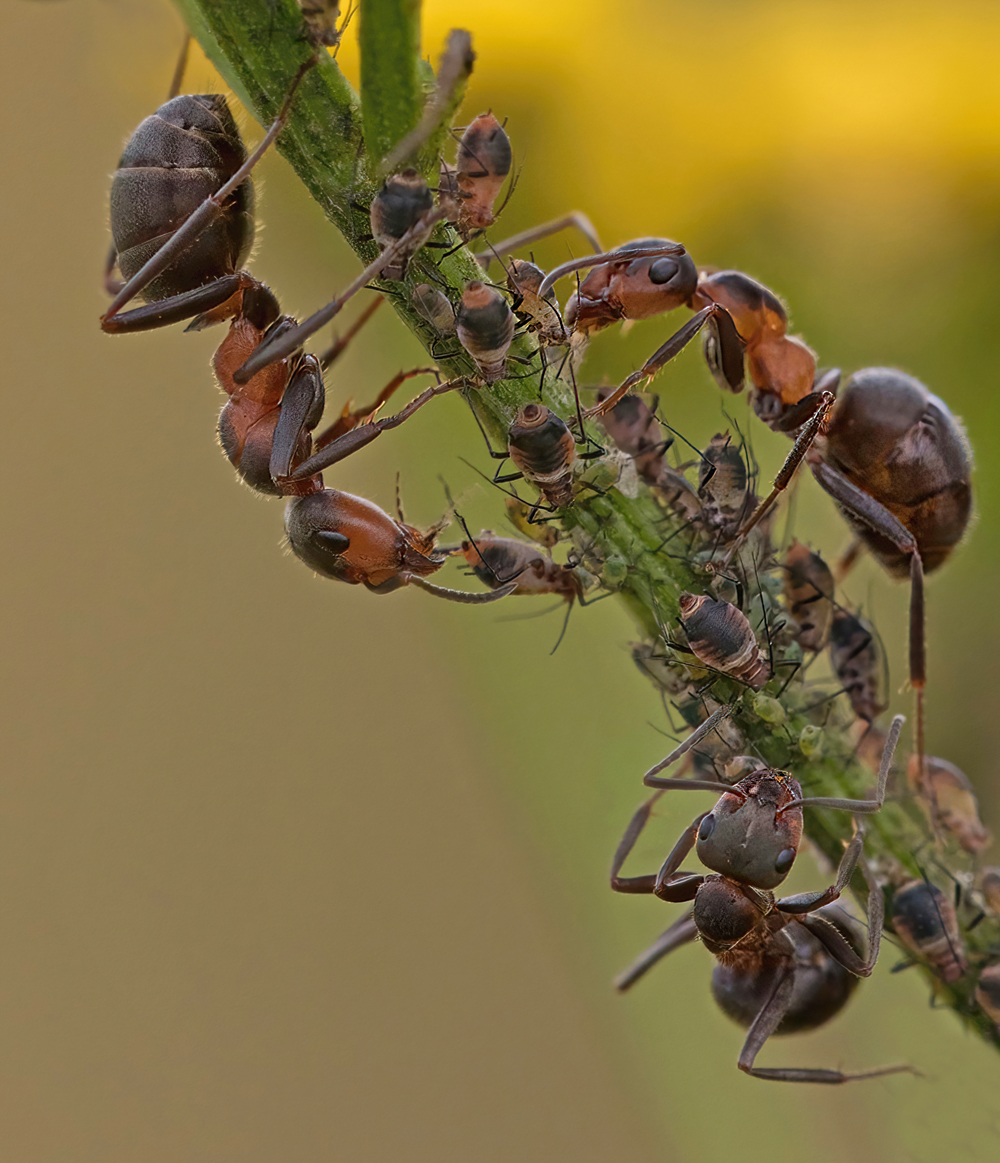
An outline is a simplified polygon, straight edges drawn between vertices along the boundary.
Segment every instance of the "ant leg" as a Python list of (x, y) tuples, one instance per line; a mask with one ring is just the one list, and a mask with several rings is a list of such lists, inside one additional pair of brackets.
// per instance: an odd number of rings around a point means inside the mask
[(607, 252), (570, 260), (556, 267), (546, 275), (536, 293), (540, 298), (544, 298), (549, 290), (562, 278), (572, 273), (610, 262), (662, 256), (680, 256), (687, 253), (685, 248), (679, 244), (662, 244), (656, 245), (621, 248)]
[(435, 373), (437, 368), (416, 368), (397, 373), (382, 390), (374, 402), (358, 409), (352, 410), (350, 401), (345, 405), (339, 418), (314, 439), (314, 447), (317, 452), (331, 443), (377, 412), (406, 380), (418, 375)]
[(814, 401), (812, 414), (800, 433), (774, 481), (772, 490), (740, 528), (733, 543), (722, 563), (723, 567), (727, 566), (742, 545), (746, 537), (767, 513), (780, 495), (787, 487), (809, 449), (815, 440), (833, 405), (835, 398), (832, 393), (825, 393)]
[(398, 426), (435, 397), (465, 385), (464, 378), (429, 387), (395, 415), (355, 427), (341, 435), (296, 467), (285, 479), (293, 481), (303, 480), (320, 472), (345, 458), (374, 440), (384, 431)]
[(844, 810), (857, 814), (873, 814), (879, 811), (884, 803), (888, 775), (905, 717), (897, 714), (892, 721), (883, 750), (879, 771), (875, 798), (862, 800), (833, 797), (803, 797), (794, 799), (778, 810), (779, 815), (793, 808), (804, 806), (823, 807)]
[(217, 191), (206, 199), (150, 258), (142, 268), (124, 285), (102, 317), (102, 328), (106, 331), (122, 330), (121, 325), (116, 329), (111, 323), (122, 308), (187, 250), (224, 211), (226, 203), (232, 193), (245, 181), (285, 124), (297, 89), (303, 77), (319, 61), (315, 53), (299, 68), (279, 113), (259, 145), (230, 179)]
[(409, 584), (415, 585), (429, 593), (447, 600), (468, 604), (485, 604), (499, 600), (507, 596), (517, 588), (517, 582), (505, 585), (495, 590), (490, 590), (483, 592), (471, 592), (455, 590), (438, 586), (420, 577), (410, 576), (407, 580)]
[(377, 295), (342, 336), (338, 336), (327, 350), (319, 356), (320, 363), (324, 373), (337, 360), (353, 339), (369, 320), (385, 300), (384, 295)]
[(672, 951), (696, 939), (699, 932), (693, 920), (693, 914), (689, 912), (676, 921), (645, 951), (629, 966), (613, 979), (613, 985), (617, 992), (625, 992), (654, 965)]
[(603, 249), (595, 229), (587, 216), (579, 212), (572, 212), (562, 217), (534, 227), (490, 246), (490, 251), (478, 256), (480, 263), (487, 271), (492, 258), (499, 258), (512, 253), (526, 246), (574, 226), (582, 233), (595, 252), (600, 253)]
[[(633, 373), (601, 402), (584, 411), (584, 416), (588, 419), (599, 417), (611, 410), (629, 391), (655, 375), (687, 345), (710, 320), (714, 320), (724, 355), (722, 362), (724, 367), (730, 368), (739, 367), (738, 384), (742, 387), (743, 343), (727, 310), (713, 302), (699, 311), (650, 357), (642, 367)], [(733, 391), (741, 390), (734, 386)]]
[(739, 1069), (754, 1077), (777, 1081), (835, 1084), (905, 1072), (918, 1073), (909, 1065), (898, 1065), (851, 1073), (833, 1070), (810, 1068), (754, 1068), (754, 1062), (759, 1051), (778, 1027), (790, 1008), (794, 991), (795, 975), (794, 965), (788, 965), (780, 970), (773, 990), (752, 1023), (738, 1061)]
[[(272, 439), (269, 469), (272, 480), (280, 482), (288, 478), (296, 452), (301, 447), (304, 435), (314, 428), (322, 416), (325, 400), (325, 391), (322, 373), (318, 362), (314, 356), (304, 356), (294, 371), (282, 396), (279, 415)], [(308, 440), (304, 449), (308, 452)]]
[(400, 254), (417, 245), (444, 216), (444, 209), (437, 207), (428, 211), (399, 238), (390, 243), (354, 280), (343, 293), (290, 331), (274, 337), (274, 341), (261, 344), (243, 366), (235, 372), (233, 378), (238, 383), (245, 383), (264, 367), (288, 355), (334, 318), (350, 298), (375, 278)]
[(679, 788), (714, 791), (718, 794), (720, 790), (741, 796), (734, 788), (714, 782), (692, 780), (684, 778), (656, 778), (659, 772), (668, 767), (712, 731), (721, 721), (732, 713), (733, 706), (724, 706), (717, 709), (695, 730), (689, 735), (666, 757), (647, 771), (643, 778), (644, 785), (664, 790)]
[(701, 815), (684, 831), (658, 873), (632, 877), (621, 877), (620, 871), (649, 818), (653, 807), (663, 792), (659, 792), (642, 804), (635, 812), (614, 854), (610, 876), (610, 885), (613, 891), (629, 894), (655, 894), (663, 899), (675, 902), (692, 900), (705, 877), (698, 874), (684, 874), (673, 879), (681, 863), (693, 847), (702, 821), (707, 812)]

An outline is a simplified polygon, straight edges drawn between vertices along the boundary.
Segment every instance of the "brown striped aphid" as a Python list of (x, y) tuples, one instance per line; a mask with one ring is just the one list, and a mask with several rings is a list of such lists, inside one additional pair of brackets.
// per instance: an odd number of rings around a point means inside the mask
[(835, 675), (847, 694), (855, 714), (870, 724), (887, 708), (888, 702), (885, 696), (886, 676), (885, 659), (877, 640), (868, 626), (845, 609), (838, 607), (833, 613), (829, 641), (830, 662)]
[(413, 233), (406, 248), (396, 254), (391, 263), (383, 268), (382, 277), (398, 281), (405, 277), (410, 261), (428, 240), (433, 229), (434, 198), (426, 182), (416, 170), (407, 169), (386, 179), (370, 206), (370, 218), (372, 235), (383, 251), (393, 243), (397, 242), (424, 221), (426, 226)]
[(789, 613), (796, 626), (795, 639), (803, 649), (815, 653), (823, 649), (829, 640), (834, 614), (834, 581), (832, 573), (820, 555), (796, 540), (789, 547), (784, 561), (785, 575), (784, 590), (789, 606)]
[[(954, 836), (961, 848), (972, 856), (984, 850), (992, 844), (992, 837), (980, 820), (977, 800), (970, 780), (960, 769), (945, 760), (931, 756), (925, 756), (925, 782), (921, 780), (918, 755), (911, 755), (907, 775), (910, 789), (919, 799), (933, 826), (935, 822)], [(928, 803), (925, 788), (929, 784), (933, 799)]]
[(583, 587), (574, 567), (557, 563), (537, 545), (512, 538), (499, 537), (490, 530), (483, 530), (478, 537), (461, 542), (461, 551), (476, 577), (493, 590), (514, 582), (513, 595), (548, 594), (558, 595), (571, 604), (577, 599), (583, 602)]
[(433, 288), (428, 283), (421, 283), (414, 287), (411, 298), (414, 305), (421, 316), (442, 336), (455, 334), (457, 323), (454, 309), (449, 299), (441, 290)]
[(467, 242), (475, 234), (492, 226), (496, 220), (494, 205), (512, 165), (512, 152), (509, 139), (492, 111), (477, 116), (466, 129), (460, 141), (455, 166), (443, 165), (441, 173), (440, 186), (442, 202), (449, 206), (449, 219), (454, 222), (462, 240)]
[(771, 667), (760, 651), (753, 629), (745, 615), (732, 603), (704, 595), (696, 595), (686, 592), (679, 595), (680, 623), (691, 651), (700, 662), (747, 685), (755, 691), (761, 690), (771, 678)]
[(905, 946), (921, 959), (927, 961), (938, 976), (947, 983), (956, 982), (969, 968), (954, 907), (948, 897), (927, 880), (913, 880), (904, 884), (893, 896), (891, 920), (893, 928)]
[(732, 541), (744, 520), (753, 511), (756, 501), (753, 486), (742, 446), (733, 443), (731, 436), (728, 432), (715, 435), (702, 453), (699, 465), (699, 478), (698, 495), (702, 503), (700, 522), (705, 529), (717, 536), (719, 543), (726, 544)]
[(290, 546), (295, 555), (318, 574), (353, 585), (362, 584), (374, 593), (389, 593), (409, 583), (445, 599), (470, 604), (482, 604), (503, 598), (514, 590), (515, 582), (485, 593), (470, 593), (443, 588), (427, 581), (428, 576), (438, 571), (447, 560), (449, 555), (437, 549), (437, 536), (443, 526), (439, 524), (423, 531), (405, 523), (401, 511), (396, 521), (371, 501), (343, 492), (321, 488), (308, 495), (293, 497), (286, 508), (285, 526)]
[(506, 378), (507, 355), (514, 336), (515, 318), (507, 301), (500, 292), (480, 281), (474, 280), (466, 284), (456, 318), (458, 340), (476, 364), (480, 381), (487, 385)]
[[(655, 415), (658, 398), (654, 396), (652, 408), (639, 396), (631, 395), (624, 398), (613, 408), (602, 416), (600, 422), (608, 436), (620, 451), (633, 458), (636, 470), (641, 479), (651, 486), (659, 485), (665, 469), (664, 455), (672, 440), (664, 438), (661, 426)], [(611, 388), (601, 388), (596, 396), (599, 403), (610, 393)]]
[(535, 335), (540, 346), (564, 345), (570, 342), (570, 332), (560, 315), (552, 293), (544, 297), (537, 294), (544, 278), (544, 272), (534, 264), (525, 260), (513, 259), (508, 266), (506, 283), (509, 289), (515, 296), (512, 306), (513, 313), (525, 324), (527, 332)]

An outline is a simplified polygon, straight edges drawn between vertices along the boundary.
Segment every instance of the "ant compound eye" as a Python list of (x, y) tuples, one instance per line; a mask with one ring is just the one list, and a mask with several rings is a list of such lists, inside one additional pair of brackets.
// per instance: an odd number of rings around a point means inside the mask
[(677, 274), (679, 267), (677, 260), (671, 257), (656, 259), (650, 266), (648, 273), (650, 281), (654, 284), (661, 285), (668, 283)]
[(781, 875), (787, 874), (795, 860), (796, 850), (792, 848), (787, 848), (780, 853), (775, 863), (775, 872)]
[(313, 533), (313, 539), (317, 546), (326, 552), (336, 555), (342, 555), (350, 546), (350, 539), (342, 533), (326, 530), (319, 530)]
[(699, 831), (698, 838), (699, 842), (704, 842), (711, 836), (715, 828), (716, 822), (714, 815), (708, 815), (702, 822)]

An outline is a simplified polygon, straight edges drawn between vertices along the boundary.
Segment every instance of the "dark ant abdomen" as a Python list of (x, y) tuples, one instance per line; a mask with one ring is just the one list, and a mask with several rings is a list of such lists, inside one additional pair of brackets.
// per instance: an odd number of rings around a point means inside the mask
[[(140, 124), (126, 145), (113, 179), (111, 194), (111, 223), (120, 271), (129, 280), (200, 204), (234, 175), (246, 158), (246, 151), (225, 98), (216, 94), (176, 96)], [(212, 225), (168, 269), (144, 288), (143, 297), (156, 302), (240, 269), (249, 254), (254, 240), (254, 187), (249, 178), (236, 189), (224, 214)]]

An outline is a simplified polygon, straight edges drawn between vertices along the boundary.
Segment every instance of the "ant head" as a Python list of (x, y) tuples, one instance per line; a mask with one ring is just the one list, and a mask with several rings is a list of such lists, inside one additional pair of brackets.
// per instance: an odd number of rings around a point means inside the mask
[(782, 772), (764, 768), (751, 774), (720, 798), (712, 812), (702, 821), (697, 840), (697, 856), (708, 868), (735, 881), (761, 889), (774, 889), (785, 879), (794, 862), (802, 830), (802, 808), (779, 812), (783, 806), (802, 794), (799, 782)]

